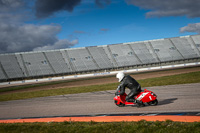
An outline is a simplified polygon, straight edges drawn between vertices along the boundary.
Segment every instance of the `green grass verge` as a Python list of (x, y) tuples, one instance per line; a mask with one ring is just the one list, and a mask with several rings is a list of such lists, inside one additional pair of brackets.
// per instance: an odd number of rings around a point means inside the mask
[(159, 121), (153, 122), (149, 122), (142, 120), (143, 121), (135, 122), (113, 122), (107, 123), (101, 122), (99, 123), (91, 121), (92, 122), (68, 122), (54, 123), (56, 122), (50, 123), (24, 123), (4, 124), (0, 124), (0, 132), (3, 133), (42, 133), (93, 133), (143, 133), (199, 133), (200, 131), (200, 122), (189, 123), (175, 122), (170, 121), (160, 122)]
[[(32, 84), (26, 85), (16, 86), (12, 87), (8, 87), (2, 88), (0, 89), (0, 93), (2, 92), (6, 92), (18, 90), (24, 90), (29, 88), (33, 88), (45, 86), (53, 85), (65, 83), (71, 82), (84, 81), (88, 82), (86, 81), (92, 79), (90, 78), (86, 79), (79, 79), (73, 80), (75, 79), (70, 80), (66, 80), (56, 81), (41, 83)], [(104, 78), (102, 77), (97, 77), (100, 78)]]
[(139, 81), (143, 88), (144, 87), (158, 86), (169, 85), (181, 84), (194, 83), (200, 83), (200, 71), (198, 72), (194, 72), (182, 74), (174, 75), (170, 76), (166, 76), (155, 78), (140, 80)]
[[(84, 81), (87, 82), (88, 80), (95, 79), (101, 79), (103, 78), (116, 77), (112, 75), (108, 75), (110, 76), (96, 77), (84, 78), (79, 79), (63, 80), (48, 82), (42, 83), (38, 83), (34, 84), (24, 85), (9, 87), (1, 88), (0, 91), (0, 95), (3, 92), (9, 92), (17, 90), (25, 90), (29, 88), (35, 88), (43, 86), (46, 86), (60, 84), (70, 82)], [(136, 77), (138, 75), (146, 73), (156, 74), (157, 72), (158, 71), (153, 72), (147, 71), (148, 72), (135, 73), (131, 73)], [(173, 69), (171, 70), (162, 70), (162, 72), (166, 71), (165, 72), (175, 71), (175, 72), (177, 71)], [(180, 69), (184, 70), (191, 69), (189, 68), (180, 68), (176, 70), (182, 70)]]
[[(59, 89), (43, 90), (31, 92), (15, 93), (8, 94), (4, 94), (0, 95), (0, 101), (16, 100), (23, 99), (39, 97), (53, 96), (58, 95), (71, 94), (78, 93), (93, 92), (98, 91), (113, 90), (117, 87), (119, 83), (111, 83), (113, 84), (96, 85), (80, 87), (66, 88)], [(181, 84), (192, 83), (200, 83), (200, 72), (190, 72), (192, 73), (181, 74), (170, 76), (166, 76), (157, 78), (153, 78), (140, 80), (137, 81), (142, 85), (140, 86), (144, 87), (158, 86), (167, 85)]]

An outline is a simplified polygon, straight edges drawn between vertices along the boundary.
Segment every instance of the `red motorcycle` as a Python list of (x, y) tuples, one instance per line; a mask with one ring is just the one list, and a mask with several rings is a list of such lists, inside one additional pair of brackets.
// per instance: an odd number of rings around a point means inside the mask
[[(141, 103), (139, 103), (145, 105), (146, 102), (149, 106), (150, 105), (154, 106), (158, 104), (157, 95), (151, 91), (150, 91), (146, 89), (145, 90), (141, 92), (133, 98), (136, 100), (141, 101)], [(127, 102), (125, 99), (127, 95), (125, 92), (123, 95), (116, 95), (114, 98), (114, 102), (117, 106), (122, 107), (126, 105), (136, 105), (136, 103), (132, 102)]]

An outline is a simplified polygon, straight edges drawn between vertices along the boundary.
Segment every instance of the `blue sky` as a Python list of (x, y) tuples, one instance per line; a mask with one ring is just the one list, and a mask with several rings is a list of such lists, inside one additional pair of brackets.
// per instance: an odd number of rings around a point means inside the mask
[(69, 48), (85, 47), (90, 46), (114, 44), (139, 41), (149, 40), (182, 36), (189, 35), (200, 34), (200, 5), (198, 0), (151, 0), (72, 0), (74, 1), (66, 0), (34, 0), (30, 2), (23, 0), (0, 0), (0, 53), (10, 53), (17, 52), (36, 51)]

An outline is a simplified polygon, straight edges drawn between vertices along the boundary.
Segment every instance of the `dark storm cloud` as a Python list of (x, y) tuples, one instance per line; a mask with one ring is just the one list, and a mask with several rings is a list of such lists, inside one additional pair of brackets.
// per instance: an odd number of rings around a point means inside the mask
[[(36, 10), (36, 16), (39, 18), (44, 18), (48, 17), (52, 15), (56, 12), (61, 11), (65, 11), (72, 12), (75, 7), (80, 4), (82, 0), (36, 0), (35, 8)], [(99, 7), (102, 8), (106, 5), (110, 4), (111, 2), (111, 0), (94, 0), (95, 4)]]
[(21, 0), (0, 0), (0, 9), (1, 13), (3, 11), (8, 11), (13, 10), (17, 8), (22, 7), (24, 4), (25, 3)]
[(51, 49), (66, 48), (74, 45), (78, 42), (75, 40), (71, 42), (66, 39), (60, 40), (55, 36), (60, 32), (61, 28), (60, 26), (56, 25), (34, 25), (28, 24), (20, 26), (16, 25), (9, 24), (5, 23), (0, 23), (0, 53), (4, 53), (21, 52), (36, 50), (49, 50)]
[(5, 7), (3, 6), (10, 7), (16, 7), (22, 5), (23, 1), (21, 0), (0, 0), (0, 7)]
[(34, 18), (34, 14), (29, 9), (25, 2), (24, 1), (26, 0), (0, 0), (0, 54), (4, 53), (23, 52), (37, 50), (48, 50), (64, 48), (68, 48), (78, 43), (78, 40), (76, 40), (70, 41), (66, 39), (61, 39), (63, 40), (58, 39), (57, 36), (60, 32), (62, 27), (59, 25), (46, 25), (28, 24), (24, 23), (28, 20), (32, 20)]
[(200, 1), (198, 0), (125, 0), (128, 4), (132, 4), (141, 8), (144, 9), (151, 10), (145, 14), (147, 15), (145, 16), (150, 17), (157, 17), (174, 16), (186, 16), (190, 18), (199, 17), (200, 17)]
[(47, 17), (51, 15), (55, 12), (65, 10), (71, 12), (73, 11), (74, 7), (80, 4), (81, 0), (37, 0), (35, 5), (36, 7), (36, 16), (39, 18), (43, 18)]
[(27, 13), (29, 11), (24, 11), (26, 7), (24, 0), (0, 0), (0, 24), (5, 23), (11, 23), (16, 24), (21, 23), (25, 20), (28, 20), (29, 19), (31, 15)]

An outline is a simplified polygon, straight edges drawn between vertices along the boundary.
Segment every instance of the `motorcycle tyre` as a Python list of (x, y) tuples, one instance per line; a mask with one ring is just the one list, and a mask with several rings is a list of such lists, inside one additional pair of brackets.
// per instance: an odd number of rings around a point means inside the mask
[(156, 106), (158, 104), (158, 100), (156, 98), (156, 100), (149, 102), (147, 103), (152, 106)]
[(114, 101), (116, 105), (116, 106), (120, 107), (124, 107), (126, 105), (120, 102), (120, 105), (119, 103), (118, 105), (116, 100)]

